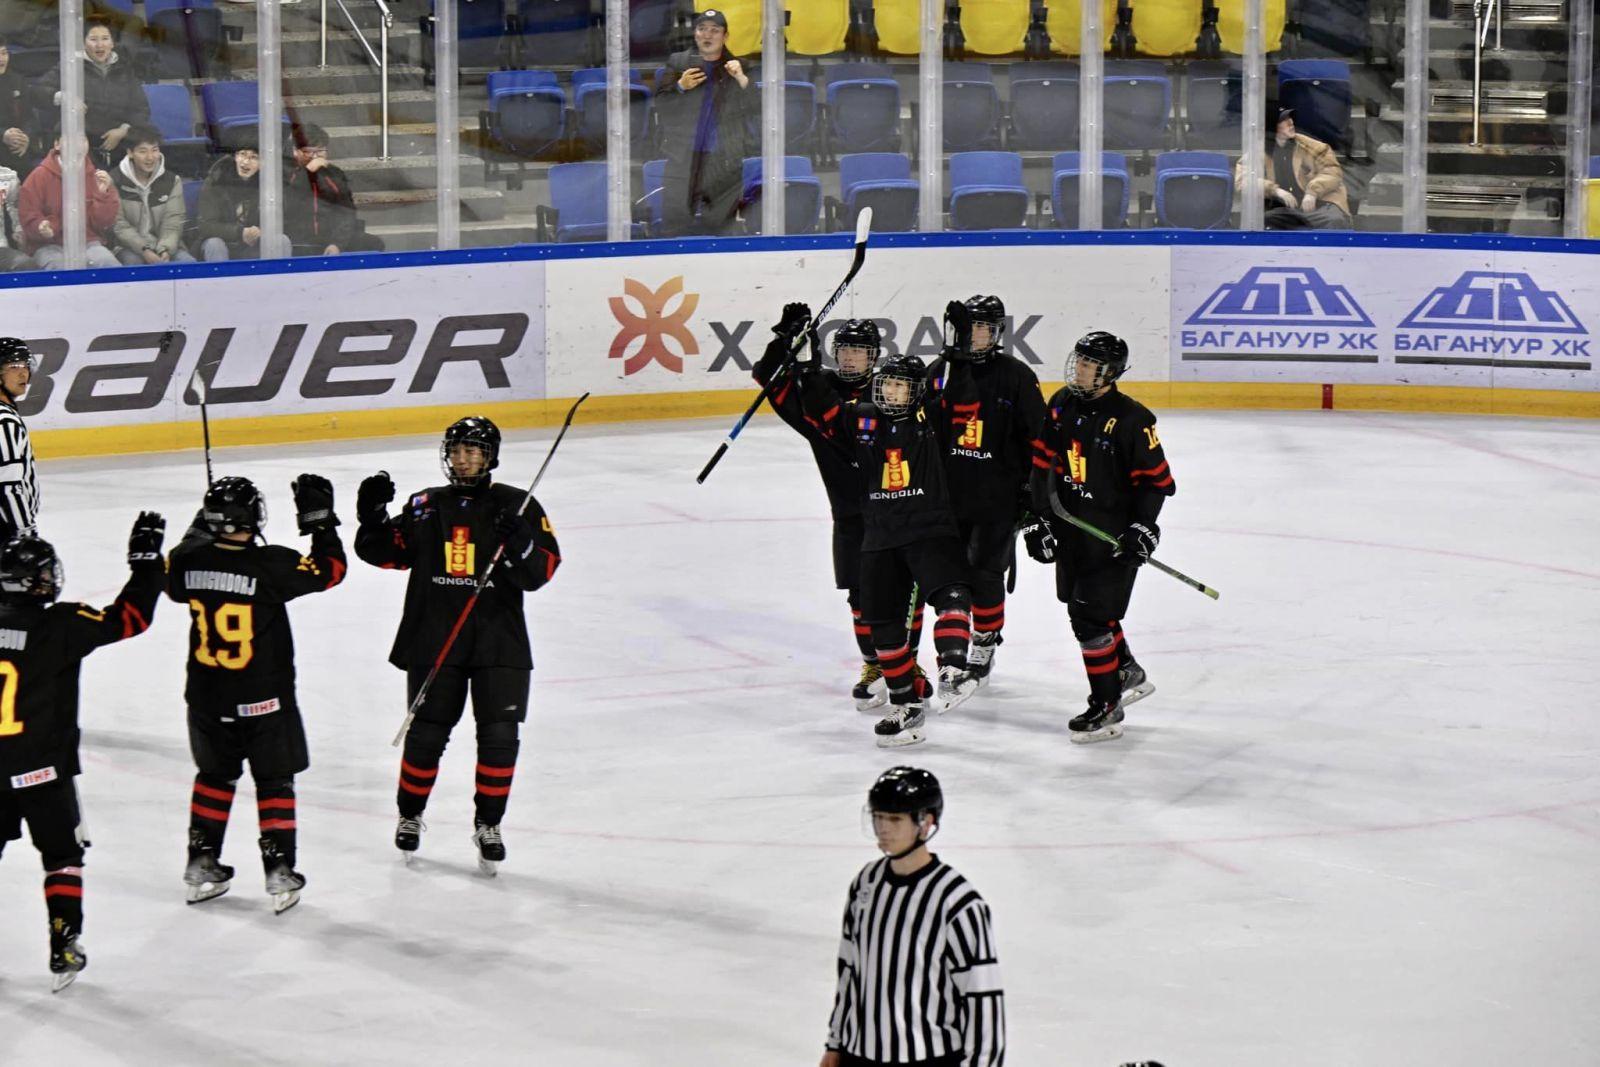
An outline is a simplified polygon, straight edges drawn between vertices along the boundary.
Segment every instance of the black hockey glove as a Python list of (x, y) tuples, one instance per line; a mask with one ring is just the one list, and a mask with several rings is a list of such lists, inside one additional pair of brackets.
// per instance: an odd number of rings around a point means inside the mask
[(807, 332), (805, 341), (798, 351), (793, 352), (793, 360), (795, 364), (795, 372), (802, 373), (816, 369), (821, 366), (821, 346), (818, 334), (814, 328)]
[(964, 303), (957, 301), (949, 301), (946, 306), (944, 319), (945, 327), (944, 348), (941, 354), (946, 359), (962, 360), (968, 358), (970, 353), (972, 326), (971, 312)]
[(505, 549), (505, 559), (509, 562), (520, 561), (527, 556), (532, 547), (535, 535), (532, 525), (525, 515), (517, 511), (512, 510), (501, 513), (496, 521), (495, 528)]
[(381, 471), (376, 474), (365, 478), (358, 487), (357, 502), (358, 519), (361, 523), (382, 522), (387, 515), (387, 506), (396, 496), (395, 486), (388, 472)]
[(788, 303), (784, 308), (780, 320), (773, 328), (773, 332), (778, 336), (788, 340), (792, 349), (795, 340), (799, 338), (811, 320), (811, 311), (806, 303)]
[(215, 535), (209, 524), (205, 520), (204, 516), (205, 510), (203, 505), (196, 513), (181, 540), (185, 543), (193, 541), (209, 541), (214, 540)]
[(1150, 557), (1156, 549), (1159, 541), (1159, 529), (1154, 525), (1134, 522), (1117, 538), (1117, 546), (1112, 558), (1126, 565), (1136, 567), (1148, 561)]
[(159, 564), (163, 557), (162, 553), (166, 524), (164, 517), (157, 512), (143, 511), (136, 518), (129, 536), (127, 562), (133, 567), (155, 563)]
[(1028, 555), (1037, 562), (1048, 564), (1055, 561), (1057, 549), (1057, 541), (1047, 521), (1029, 514), (1021, 530)]
[(309, 534), (341, 525), (334, 511), (334, 491), (331, 482), (323, 476), (304, 472), (290, 484), (296, 508), (298, 526), (300, 534)]

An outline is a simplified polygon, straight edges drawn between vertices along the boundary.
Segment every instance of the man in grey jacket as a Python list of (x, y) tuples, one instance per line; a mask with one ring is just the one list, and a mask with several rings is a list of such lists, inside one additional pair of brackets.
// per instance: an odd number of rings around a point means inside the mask
[(116, 255), (122, 264), (131, 266), (195, 261), (182, 244), (187, 218), (181, 179), (165, 169), (159, 130), (147, 125), (134, 125), (126, 136), (127, 154), (111, 175), (120, 199), (119, 213), (113, 228)]

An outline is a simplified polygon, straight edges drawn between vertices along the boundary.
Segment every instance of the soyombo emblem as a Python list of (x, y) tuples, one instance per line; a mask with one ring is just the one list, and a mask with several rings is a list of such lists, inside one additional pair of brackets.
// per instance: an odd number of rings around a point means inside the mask
[(960, 431), (955, 443), (957, 447), (972, 449), (980, 448), (982, 444), (983, 430), (983, 422), (979, 415), (980, 403), (954, 405), (953, 428)]
[[(624, 297), (610, 297), (609, 302), (613, 315), (622, 327), (612, 341), (608, 358), (624, 360), (624, 375), (631, 375), (655, 362), (675, 373), (683, 373), (683, 356), (699, 354), (698, 344), (686, 324), (698, 306), (698, 294), (684, 293), (682, 275), (670, 279), (654, 292), (635, 279), (624, 279)], [(674, 354), (665, 344), (669, 337), (681, 347), (681, 354)], [(666, 310), (668, 303), (681, 293), (683, 298), (669, 315)], [(629, 297), (642, 309), (642, 315), (634, 313), (628, 306)], [(642, 341), (637, 351), (629, 356), (628, 349), (642, 337)]]
[(1087, 482), (1087, 457), (1083, 454), (1081, 442), (1074, 438), (1070, 452), (1067, 456), (1069, 467), (1069, 475), (1072, 482), (1076, 484), (1083, 484)]
[(882, 478), (882, 490), (896, 490), (908, 487), (910, 480), (909, 462), (903, 458), (902, 450), (897, 448), (886, 449), (886, 455)]
[(475, 546), (472, 541), (470, 527), (462, 525), (452, 527), (451, 537), (444, 547), (447, 574), (454, 577), (469, 577), (475, 574)]

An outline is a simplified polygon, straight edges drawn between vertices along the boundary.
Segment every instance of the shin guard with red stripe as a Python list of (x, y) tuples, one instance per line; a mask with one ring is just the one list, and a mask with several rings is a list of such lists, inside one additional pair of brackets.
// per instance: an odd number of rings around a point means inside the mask
[(256, 782), (260, 837), (273, 841), (279, 856), (293, 869), (296, 862), (297, 821), (294, 783), (292, 779), (274, 779)]
[(397, 795), (398, 812), (402, 817), (417, 818), (423, 814), (436, 781), (443, 752), (449, 738), (449, 730), (439, 724), (419, 719), (407, 733), (400, 768)]
[(914, 656), (919, 649), (924, 627), (925, 603), (919, 599), (913, 606), (910, 613), (910, 623), (908, 641), (911, 650)]
[(1127, 642), (1125, 634), (1119, 620), (1112, 620), (1109, 625), (1119, 647), (1119, 665), (1124, 667), (1134, 663), (1135, 659)]
[(235, 794), (235, 782), (201, 772), (195, 776), (192, 790), (190, 828), (191, 842), (198, 838), (201, 846), (220, 854)]
[(855, 639), (863, 661), (869, 663), (874, 661), (876, 657), (876, 651), (872, 637), (872, 627), (863, 621), (861, 610), (852, 608), (852, 622)]
[(972, 636), (971, 592), (965, 585), (955, 585), (938, 591), (928, 599), (935, 611), (934, 644), (939, 665), (966, 669), (968, 652)]
[(67, 866), (46, 872), (44, 883), (44, 892), (49, 920), (60, 919), (72, 931), (81, 932), (83, 920), (83, 872), (81, 866)]
[(483, 825), (498, 826), (503, 820), (512, 786), (516, 762), (520, 747), (518, 722), (479, 722), (477, 729), (477, 761), (475, 777), (475, 812), (477, 821)]
[(907, 704), (915, 702), (918, 697), (915, 682), (915, 662), (914, 647), (909, 642), (905, 627), (899, 622), (875, 625), (872, 629), (878, 662), (889, 690), (891, 702), (895, 704)]
[(1121, 688), (1118, 672), (1120, 643), (1116, 634), (1107, 627), (1100, 627), (1098, 633), (1086, 633), (1087, 627), (1079, 628), (1078, 636), (1090, 688), (1091, 698), (1107, 705), (1115, 705), (1121, 698)]
[(973, 606), (973, 628), (976, 633), (1000, 633), (1004, 625), (1005, 604), (1003, 596), (998, 602), (988, 606), (978, 605)]

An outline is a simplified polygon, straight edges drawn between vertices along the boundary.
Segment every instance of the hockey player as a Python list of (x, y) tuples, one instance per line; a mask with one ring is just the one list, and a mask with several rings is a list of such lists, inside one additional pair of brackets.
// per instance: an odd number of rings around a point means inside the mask
[(470, 685), (477, 744), (474, 840), (483, 872), (492, 876), (506, 853), (501, 827), (519, 753), (519, 725), (526, 719), (532, 662), (522, 595), (539, 589), (553, 577), (561, 558), (550, 522), (538, 502), (513, 487), (493, 484), (491, 471), (497, 467), (502, 435), (490, 419), (471, 415), (452, 424), (444, 433), (438, 454), (448, 484), (412, 494), (396, 517), (386, 513), (396, 487), (386, 471), (364, 479), (359, 489), (356, 554), (371, 565), (410, 572), (401, 621), (389, 662), (407, 672), (407, 701), (415, 699), (499, 543), (506, 549), (443, 663), (406, 736), (397, 791), (399, 819), (394, 841), (409, 863), (425, 828), (422, 819), (450, 733), (463, 714)]
[(860, 574), (863, 621), (870, 627), (878, 660), (890, 692), (891, 710), (874, 728), (880, 748), (920, 743), (924, 738), (926, 695), (916, 683), (906, 613), (918, 590), (936, 610), (934, 640), (939, 666), (937, 709), (944, 713), (969, 697), (979, 684), (965, 669), (971, 633), (971, 601), (963, 555), (945, 481), (938, 434), (925, 409), (923, 390), (926, 368), (916, 356), (898, 356), (882, 363), (871, 377), (871, 400), (843, 398), (817, 370), (814, 354), (802, 349), (807, 358), (796, 363), (805, 411), (827, 434), (827, 439), (856, 466), (864, 523)]
[[(860, 564), (863, 527), (859, 478), (850, 460), (828, 442), (820, 426), (806, 417), (794, 379), (788, 372), (790, 355), (811, 318), (809, 307), (802, 303), (786, 304), (781, 321), (773, 328), (775, 336), (752, 371), (762, 386), (774, 386), (769, 399), (775, 412), (809, 442), (829, 500), (833, 522), (832, 549), (836, 588), (846, 591), (855, 639), (864, 663), (852, 693), (857, 709), (867, 712), (888, 702), (888, 692), (873, 644), (870, 628), (863, 622), (860, 586)], [(831, 390), (846, 401), (862, 400), (881, 351), (881, 335), (877, 324), (869, 319), (851, 319), (834, 332), (830, 344), (836, 368), (818, 370)], [(922, 615), (920, 608), (913, 612), (910, 645), (914, 656), (919, 643)], [(920, 667), (914, 668), (918, 686), (929, 687)], [(814, 335), (804, 343), (816, 343)]]
[(40, 499), (30, 438), (17, 406), (28, 389), (34, 367), (33, 358), (26, 344), (17, 338), (0, 337), (0, 545), (19, 535), (35, 533)]
[(288, 547), (256, 543), (266, 526), (266, 504), (256, 485), (242, 477), (222, 477), (207, 492), (195, 524), (170, 556), (166, 593), (172, 600), (186, 605), (191, 615), (185, 696), (191, 752), (197, 767), (192, 792), (185, 882), (187, 903), (195, 904), (227, 893), (234, 869), (219, 862), (237, 783), (247, 761), (255, 784), (265, 887), (279, 915), (295, 905), (307, 880), (296, 869), (296, 806), (294, 776), (309, 768), (307, 742), (296, 694), (293, 641), (286, 604), (294, 598), (331, 589), (343, 580), (347, 567), (328, 479), (304, 473), (292, 483), (299, 533), (311, 535), (309, 555)]
[(1004, 626), (1005, 572), (1012, 565), (1020, 505), (1026, 494), (1033, 448), (1044, 419), (1044, 401), (1036, 374), (1022, 361), (1004, 351), (1006, 315), (999, 297), (981, 295), (946, 305), (946, 349), (928, 370), (930, 405), (936, 408), (945, 447), (945, 467), (960, 537), (969, 563), (973, 602), (973, 638), (968, 667), (980, 681), (987, 681)]
[(100, 611), (80, 603), (55, 603), (63, 582), (63, 569), (51, 544), (30, 535), (14, 539), (0, 549), (0, 853), (11, 840), (19, 839), (24, 820), (43, 862), (54, 992), (66, 988), (86, 966), (86, 955), (78, 939), (83, 928), (83, 869), (87, 844), (83, 837), (74, 777), (80, 772), (78, 711), (79, 673), (82, 660), (97, 648), (141, 634), (148, 628), (162, 587), (164, 520), (154, 512), (141, 512), (127, 542), (130, 576), (116, 600)]
[(821, 1067), (873, 1067), (912, 1063), (922, 1067), (999, 1067), (1004, 1063), (1006, 1034), (1003, 992), (988, 905), (965, 878), (929, 851), (928, 843), (941, 826), (944, 800), (937, 778), (926, 770), (901, 765), (885, 771), (870, 788), (863, 821), (884, 857), (867, 865), (851, 883), (843, 918), (836, 993)]
[[(1079, 340), (1065, 367), (1065, 385), (1049, 400), (1045, 428), (1036, 444), (1031, 485), (1035, 509), (1040, 516), (1054, 516), (1049, 497), (1059, 480), (1062, 504), (1069, 513), (1117, 537), (1116, 549), (1064, 523), (1056, 523), (1054, 559), (1058, 598), (1067, 605), (1073, 631), (1079, 643), (1091, 687), (1087, 710), (1069, 722), (1070, 739), (1078, 743), (1121, 737), (1125, 707), (1154, 691), (1132, 653), (1122, 629), (1138, 567), (1155, 551), (1160, 537), (1157, 519), (1166, 498), (1175, 493), (1175, 483), (1155, 428), (1156, 417), (1137, 401), (1119, 391), (1115, 383), (1127, 370), (1129, 355), (1126, 343), (1110, 333), (1095, 331)], [(1030, 552), (1042, 560), (1044, 555), (1030, 536)]]

